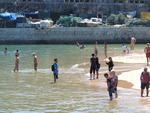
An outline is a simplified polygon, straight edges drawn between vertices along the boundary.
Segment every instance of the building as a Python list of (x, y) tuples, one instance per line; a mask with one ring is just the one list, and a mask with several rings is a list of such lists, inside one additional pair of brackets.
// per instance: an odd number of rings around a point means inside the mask
[(92, 17), (103, 17), (101, 16), (106, 15), (108, 16), (113, 13), (115, 14), (121, 11), (122, 12), (128, 12), (137, 11), (137, 16), (140, 17), (140, 13), (143, 12), (150, 12), (150, 0), (0, 0), (0, 8), (3, 9), (4, 9), (10, 12), (30, 12), (43, 11), (62, 12), (68, 12), (72, 14), (76, 14), (77, 16)]

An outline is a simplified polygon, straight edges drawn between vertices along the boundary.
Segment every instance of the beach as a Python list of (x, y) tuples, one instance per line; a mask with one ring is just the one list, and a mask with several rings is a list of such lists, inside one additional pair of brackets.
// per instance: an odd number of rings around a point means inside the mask
[[(122, 53), (121, 44), (116, 44), (108, 45), (108, 56), (112, 56), (114, 63), (114, 68), (119, 77), (118, 91), (119, 97), (113, 101), (109, 101), (109, 98), (107, 90), (106, 80), (103, 76), (104, 73), (108, 72), (107, 66), (105, 63), (104, 50), (103, 45), (99, 44), (98, 47), (98, 55), (101, 65), (99, 73), (99, 79), (95, 80), (89, 80), (89, 75), (90, 59), (91, 55), (94, 51), (94, 45), (86, 45), (86, 50), (81, 50), (74, 45), (15, 45), (0, 45), (0, 64), (1, 62), (0, 71), (0, 79), (0, 102), (2, 103), (0, 109), (1, 112), (26, 113), (55, 113), (53, 112), (64, 113), (68, 112), (72, 113), (85, 112), (87, 113), (92, 112), (96, 113), (103, 112), (144, 112), (149, 112), (149, 108), (150, 106), (149, 101), (150, 101), (149, 97), (140, 98), (140, 79), (139, 77), (143, 69), (146, 65), (145, 55), (143, 52), (143, 50), (146, 45), (136, 45), (135, 50), (129, 54), (123, 56)], [(54, 58), (58, 58), (59, 74), (59, 78), (56, 84), (53, 83), (53, 76), (52, 72), (50, 68), (53, 63)], [(13, 72), (15, 60), (14, 56), (15, 52), (18, 47), (20, 52), (20, 59), (19, 72)], [(37, 56), (38, 60), (38, 70), (36, 73), (33, 68), (33, 58), (32, 53), (35, 52)], [(8, 54), (4, 54), (2, 49), (7, 46), (8, 50)]]

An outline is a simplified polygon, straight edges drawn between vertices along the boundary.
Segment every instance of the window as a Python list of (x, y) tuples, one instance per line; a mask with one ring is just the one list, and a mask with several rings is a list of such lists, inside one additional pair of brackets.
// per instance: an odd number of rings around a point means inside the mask
[(123, 0), (119, 0), (119, 3), (123, 3)]
[(140, 2), (136, 0), (135, 3), (139, 3)]
[(85, 2), (89, 2), (89, 0), (85, 0)]
[(144, 1), (140, 1), (140, 3), (144, 3)]
[(130, 3), (133, 3), (133, 0), (130, 0)]
[(115, 3), (118, 1), (114, 0), (114, 4)]
[(74, 0), (70, 0), (70, 2), (74, 2)]

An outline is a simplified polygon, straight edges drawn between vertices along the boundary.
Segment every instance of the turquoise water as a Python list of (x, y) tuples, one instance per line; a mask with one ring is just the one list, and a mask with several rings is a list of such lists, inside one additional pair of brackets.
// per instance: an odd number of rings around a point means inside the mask
[[(122, 89), (118, 92), (120, 93), (118, 100), (111, 102), (109, 100), (108, 93), (106, 90), (106, 84), (102, 74), (100, 74), (100, 80), (90, 81), (89, 79), (89, 75), (86, 74), (89, 72), (89, 60), (91, 55), (94, 51), (94, 45), (86, 45), (86, 50), (81, 50), (74, 45), (1, 45), (0, 48), (0, 99), (1, 104), (0, 107), (0, 112), (27, 113), (36, 113), (61, 112), (68, 113), (85, 112), (89, 113), (100, 112), (139, 112), (142, 110), (135, 107), (132, 101), (126, 101), (125, 95), (128, 98), (132, 98), (127, 93), (128, 91), (132, 96), (136, 91), (132, 90)], [(53, 63), (53, 58), (58, 58), (59, 74), (59, 78), (56, 84), (53, 83), (53, 75), (50, 68)], [(116, 45), (108, 45), (108, 56), (117, 56), (122, 54), (122, 49), (121, 51), (122, 44)], [(20, 57), (19, 72), (12, 72), (15, 64), (15, 53), (18, 48), (20, 53)], [(38, 70), (36, 73), (33, 68), (33, 58), (32, 53), (35, 52), (38, 58)], [(103, 45), (98, 45), (98, 49), (99, 51), (98, 55), (101, 62), (105, 61), (104, 60), (104, 54)], [(145, 45), (137, 45), (136, 48), (137, 51), (142, 51)], [(3, 52), (5, 47), (9, 48), (8, 49), (8, 53), (4, 54)], [(107, 66), (104, 64), (105, 71), (107, 70)], [(137, 105), (140, 105), (139, 101)]]

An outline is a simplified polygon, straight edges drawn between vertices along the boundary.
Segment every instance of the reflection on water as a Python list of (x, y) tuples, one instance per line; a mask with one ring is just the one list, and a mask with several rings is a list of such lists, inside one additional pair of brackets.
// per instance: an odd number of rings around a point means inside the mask
[[(0, 64), (1, 62), (0, 71), (0, 103), (1, 101), (0, 110), (1, 112), (26, 113), (30, 113), (57, 112), (62, 112), (66, 113), (71, 112), (71, 113), (82, 112), (92, 113), (97, 112), (139, 112), (140, 110), (135, 107), (134, 104), (131, 104), (132, 100), (132, 95), (140, 91), (128, 91), (128, 89), (119, 89), (119, 99), (111, 102), (109, 100), (108, 93), (106, 90), (106, 83), (102, 73), (107, 72), (107, 68), (105, 65), (101, 68), (100, 75), (100, 80), (89, 81), (89, 76), (85, 75), (89, 72), (89, 67), (85, 67), (89, 64), (89, 59), (91, 55), (94, 51), (94, 45), (86, 45), (87, 49), (85, 50), (81, 50), (73, 45), (19, 45), (0, 45)], [(58, 64), (59, 68), (59, 78), (56, 84), (53, 83), (53, 75), (50, 68), (53, 63), (53, 58), (58, 58), (59, 62)], [(121, 54), (121, 45), (109, 45), (108, 55), (112, 56)], [(14, 55), (17, 48), (20, 52), (20, 63), (19, 72), (13, 72), (15, 59)], [(33, 66), (33, 58), (31, 54), (33, 52), (35, 52), (38, 58), (38, 68), (37, 72), (34, 71)], [(99, 45), (99, 58), (102, 62), (105, 57), (104, 56), (103, 45)], [(3, 55), (3, 48), (8, 47), (8, 53)], [(141, 102), (138, 102), (139, 99), (136, 99), (139, 106)], [(140, 48), (144, 46), (140, 45), (137, 47)], [(112, 52), (112, 47), (116, 48)], [(116, 67), (118, 71), (122, 69)], [(128, 70), (126, 66), (124, 70)], [(126, 101), (126, 97), (130, 99)], [(139, 95), (135, 95), (136, 97)], [(148, 103), (149, 102), (143, 102)]]

